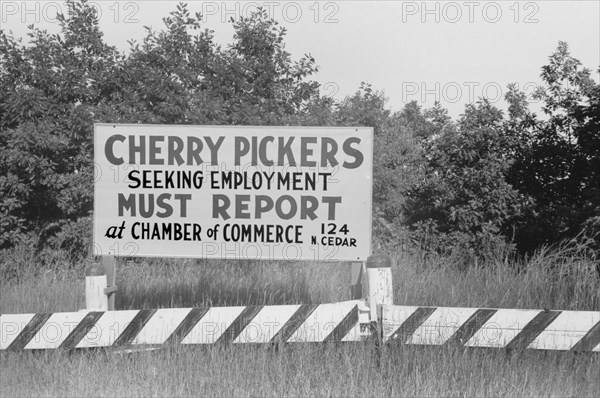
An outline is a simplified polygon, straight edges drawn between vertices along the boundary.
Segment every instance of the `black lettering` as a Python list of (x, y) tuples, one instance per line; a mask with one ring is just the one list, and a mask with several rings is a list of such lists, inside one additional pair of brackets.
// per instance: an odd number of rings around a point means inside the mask
[(137, 184), (133, 185), (131, 183), (127, 186), (130, 188), (137, 188), (140, 186), (141, 182), (139, 178), (137, 178), (137, 175), (139, 175), (139, 171), (137, 170), (133, 170), (129, 172), (128, 175), (129, 180), (133, 181)]

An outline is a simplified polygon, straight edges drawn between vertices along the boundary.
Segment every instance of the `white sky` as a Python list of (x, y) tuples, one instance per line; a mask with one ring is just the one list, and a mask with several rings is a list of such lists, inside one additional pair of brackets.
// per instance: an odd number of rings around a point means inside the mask
[[(413, 99), (425, 107), (431, 106), (437, 98), (455, 118), (461, 113), (465, 104), (483, 96), (505, 109), (502, 99), (507, 83), (516, 82), (529, 94), (540, 81), (540, 69), (561, 40), (569, 43), (572, 55), (593, 71), (597, 81), (600, 58), (600, 1), (547, 1), (265, 1), (249, 2), (187, 1), (190, 10), (203, 12), (206, 27), (215, 30), (216, 41), (223, 44), (231, 42), (233, 31), (229, 18), (248, 14), (260, 4), (288, 30), (286, 48), (296, 60), (306, 53), (312, 53), (320, 67), (316, 80), (323, 84), (325, 92), (339, 100), (357, 90), (362, 80), (371, 83), (375, 89), (384, 91), (389, 100), (388, 106), (396, 111)], [(128, 48), (127, 39), (143, 39), (145, 24), (157, 30), (163, 27), (162, 20), (179, 2), (166, 0), (132, 1), (96, 0), (93, 4), (100, 10), (100, 23), (107, 42), (123, 50)], [(64, 1), (2, 1), (0, 5), (0, 22), (2, 29), (12, 30), (15, 36), (25, 36), (28, 24), (34, 23), (55, 33), (58, 29), (55, 16), (57, 10), (67, 10)]]

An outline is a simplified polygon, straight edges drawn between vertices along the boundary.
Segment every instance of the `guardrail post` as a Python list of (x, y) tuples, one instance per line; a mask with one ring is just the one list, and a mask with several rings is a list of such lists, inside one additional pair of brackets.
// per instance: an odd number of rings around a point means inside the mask
[(86, 310), (93, 311), (110, 311), (115, 310), (115, 294), (117, 289), (116, 282), (116, 264), (114, 256), (102, 256), (100, 261), (92, 264), (86, 268), (85, 288), (86, 306)]
[(101, 263), (95, 262), (90, 265), (86, 268), (85, 287), (85, 292), (86, 310), (91, 311), (108, 311), (108, 298), (105, 292), (107, 285), (107, 275)]
[(114, 256), (102, 256), (101, 261), (103, 267), (105, 271), (107, 278), (107, 286), (103, 292), (107, 295), (108, 301), (108, 311), (115, 311), (115, 298), (117, 289), (116, 280), (116, 262)]
[(351, 300), (360, 300), (365, 298), (363, 292), (366, 292), (366, 286), (363, 287), (366, 281), (366, 262), (356, 262), (351, 264), (350, 273), (350, 279), (349, 283), (350, 297)]
[(393, 290), (391, 266), (391, 259), (385, 255), (373, 255), (368, 257), (366, 265), (367, 277), (367, 303), (370, 309), (370, 313), (371, 321), (377, 321), (378, 326), (381, 326), (381, 305), (393, 305)]

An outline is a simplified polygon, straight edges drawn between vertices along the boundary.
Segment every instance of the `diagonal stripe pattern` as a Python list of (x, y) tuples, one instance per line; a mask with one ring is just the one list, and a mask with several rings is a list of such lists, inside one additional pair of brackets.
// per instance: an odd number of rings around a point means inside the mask
[(386, 305), (382, 307), (383, 341), (399, 341), (404, 344), (435, 345), (456, 345), (470, 347), (491, 347), (511, 349), (532, 349), (586, 351), (600, 351), (600, 311), (564, 311), (501, 309), (475, 309), (463, 308), (390, 306)]
[[(38, 314), (0, 314), (0, 350), (64, 349), (137, 345), (144, 344), (184, 344), (359, 341), (364, 338), (360, 331), (365, 311), (360, 300), (332, 304), (193, 308)], [(437, 345), (452, 345), (470, 347), (489, 347), (513, 349), (529, 349), (585, 351), (600, 351), (600, 311), (567, 311), (391, 306), (381, 307), (381, 325), (384, 341), (398, 341), (404, 344)]]
[[(29, 342), (33, 340), (34, 336), (36, 336), (41, 329), (51, 316), (53, 314), (36, 314), (23, 329), (19, 334), (8, 347), (8, 350), (20, 350), (24, 349)], [(8, 322), (5, 316), (2, 319), (2, 326)]]
[(515, 338), (507, 344), (506, 349), (512, 349), (526, 348), (560, 315), (560, 311), (549, 311), (543, 310), (535, 318), (531, 320)]
[(75, 348), (80, 341), (89, 333), (96, 324), (99, 319), (104, 313), (102, 312), (89, 312), (77, 326), (73, 330), (61, 344), (59, 348), (66, 349), (70, 349)]
[(444, 344), (449, 345), (454, 344), (463, 345), (473, 337), (477, 331), (479, 331), (484, 324), (496, 313), (496, 310), (488, 309), (477, 309), (477, 311), (459, 327), (452, 337)]
[(222, 343), (248, 343), (306, 341), (328, 342), (361, 340), (360, 331), (358, 301), (313, 305), (257, 306), (235, 307), (187, 308), (149, 310), (36, 314), (0, 314), (1, 350), (52, 349), (56, 348), (65, 349), (92, 347), (126, 346), (144, 344), (199, 344)]

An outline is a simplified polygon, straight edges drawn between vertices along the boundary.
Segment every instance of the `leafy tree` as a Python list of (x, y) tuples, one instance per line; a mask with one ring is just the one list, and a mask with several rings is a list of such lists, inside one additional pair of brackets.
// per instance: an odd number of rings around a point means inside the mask
[(429, 122), (429, 133), (425, 136), (426, 138), (435, 137), (443, 133), (446, 129), (454, 127), (453, 121), (449, 115), (447, 109), (443, 108), (440, 103), (436, 101), (433, 107), (425, 110), (423, 115)]
[(80, 251), (90, 235), (93, 179), (92, 128), (94, 122), (278, 125), (357, 125), (374, 127), (374, 197), (376, 220), (409, 227), (424, 246), (441, 250), (454, 246), (465, 249), (473, 259), (514, 242), (524, 251), (574, 236), (583, 230), (600, 234), (600, 86), (562, 42), (542, 71), (543, 86), (535, 95), (544, 102), (545, 119), (529, 112), (526, 96), (511, 85), (507, 94), (508, 118), (486, 101), (468, 105), (456, 124), (439, 104), (424, 110), (414, 101), (393, 114), (387, 107), (384, 94), (363, 83), (357, 92), (338, 103), (320, 94), (320, 85), (310, 78), (319, 70), (309, 53), (295, 62), (285, 48), (285, 31), (261, 9), (246, 18), (232, 21), (235, 34), (232, 43), (222, 48), (213, 41), (213, 32), (202, 28), (200, 14), (192, 15), (184, 4), (165, 18), (163, 31), (148, 29), (142, 43), (130, 42), (129, 53), (123, 54), (104, 43), (94, 9), (85, 0), (72, 4), (67, 15), (58, 15), (61, 32), (53, 35), (31, 26), (28, 46), (0, 29), (0, 248), (24, 242), (40, 247), (44, 244)]
[(433, 133), (425, 145), (427, 164), (425, 181), (415, 185), (409, 194), (405, 208), (406, 221), (416, 233), (416, 240), (428, 248), (442, 250), (457, 246), (465, 248), (470, 256), (484, 255), (492, 249), (513, 241), (522, 252), (529, 252), (545, 244), (554, 244), (586, 231), (596, 239), (596, 248), (600, 250), (599, 237), (600, 228), (600, 86), (592, 80), (590, 72), (569, 54), (566, 43), (560, 43), (558, 49), (550, 58), (550, 63), (542, 68), (543, 85), (535, 96), (543, 101), (546, 118), (541, 118), (529, 111), (526, 95), (510, 84), (506, 97), (509, 106), (507, 119), (486, 101), (467, 106), (455, 129), (446, 127), (441, 134)]
[(285, 28), (279, 27), (277, 22), (269, 18), (266, 10), (260, 9), (248, 18), (242, 18), (234, 22), (234, 42), (225, 53), (227, 73), (223, 74), (223, 83), (234, 91), (234, 95), (227, 97), (231, 113), (237, 115), (232, 123), (255, 124), (280, 124), (287, 119), (303, 112), (313, 99), (318, 98), (319, 83), (305, 79), (318, 71), (313, 57), (307, 54), (297, 62), (292, 62), (290, 53), (285, 51), (284, 40), (286, 33)]
[(526, 206), (527, 200), (505, 180), (510, 166), (509, 150), (512, 146), (511, 138), (503, 133), (503, 113), (484, 99), (474, 104), (468, 104), (455, 129), (447, 129), (427, 144), (425, 151), (427, 162), (425, 179), (412, 187), (404, 208), (407, 222), (416, 233), (416, 240), (420, 242), (424, 249), (441, 251), (457, 246), (471, 261), (482, 255), (494, 257), (497, 250), (505, 247), (507, 242), (502, 236), (502, 232), (507, 232)]
[(130, 51), (120, 64), (114, 75), (118, 82), (118, 88), (114, 91), (110, 102), (105, 104), (103, 111), (104, 117), (113, 122), (201, 124), (213, 123), (224, 118), (223, 101), (211, 91), (214, 82), (212, 78), (219, 69), (220, 50), (213, 41), (213, 32), (209, 30), (202, 30), (200, 23), (201, 15), (192, 16), (185, 5), (178, 5), (176, 11), (171, 12), (168, 17), (163, 18), (164, 30), (157, 32), (146, 26), (146, 36), (141, 44), (130, 40)]
[(599, 85), (592, 80), (590, 70), (581, 67), (581, 63), (570, 55), (567, 44), (561, 41), (555, 53), (550, 56), (549, 64), (543, 67), (541, 76), (545, 84), (536, 92), (536, 98), (542, 101), (546, 119), (539, 119), (527, 110), (527, 104), (522, 93), (512, 90), (506, 95), (512, 111), (507, 130), (519, 139), (519, 147), (514, 149), (515, 159), (507, 179), (517, 189), (535, 200), (534, 211), (529, 212), (517, 232), (516, 239), (522, 251), (530, 251), (543, 244), (556, 243), (560, 240), (573, 237), (587, 227), (593, 233), (600, 232), (598, 221), (600, 216), (600, 132)]
[[(403, 110), (393, 113), (385, 106), (387, 100), (382, 92), (375, 91), (370, 84), (362, 83), (359, 90), (352, 96), (345, 98), (337, 107), (337, 124), (344, 125), (369, 126), (374, 128), (374, 176), (373, 180), (374, 226), (376, 231), (381, 230), (383, 235), (395, 239), (401, 238), (404, 222), (402, 211), (409, 188), (423, 177), (423, 162), (422, 141), (441, 128), (431, 117), (426, 117), (423, 113), (436, 114), (444, 114), (444, 110), (438, 105), (438, 111), (422, 111), (416, 102), (408, 103)], [(443, 123), (449, 122), (449, 118), (443, 119)]]
[(314, 59), (308, 55), (295, 62), (285, 50), (285, 31), (262, 10), (234, 22), (234, 42), (224, 49), (214, 43), (212, 32), (201, 28), (201, 14), (192, 16), (185, 5), (181, 5), (164, 20), (165, 29), (156, 33), (149, 28), (142, 43), (131, 42), (129, 54), (122, 54), (104, 43), (94, 8), (84, 1), (72, 4), (67, 15), (58, 15), (61, 32), (55, 36), (31, 26), (28, 46), (0, 30), (0, 130), (0, 212), (0, 248), (27, 240), (41, 247), (45, 243), (81, 252), (91, 231), (93, 168), (92, 138), (94, 122), (121, 122), (219, 124), (309, 124), (333, 123), (332, 100), (320, 96), (318, 83), (307, 79), (317, 71)]
[(3, 71), (0, 75), (0, 98), (2, 141), (0, 164), (0, 206), (2, 225), (0, 232), (0, 246), (10, 245), (25, 238), (27, 232), (34, 233), (42, 240), (90, 213), (92, 206), (91, 182), (93, 178), (92, 157), (92, 125), (95, 107), (108, 99), (111, 91), (111, 74), (120, 57), (115, 49), (103, 43), (94, 9), (84, 4), (74, 4), (70, 10), (70, 17), (58, 16), (62, 34), (53, 35), (32, 27), (29, 33), (31, 44), (27, 46), (0, 31), (0, 61)]
[(415, 138), (421, 141), (440, 135), (444, 129), (452, 126), (452, 122), (447, 110), (442, 107), (440, 103), (436, 101), (433, 108), (422, 110), (416, 101), (410, 101), (396, 116), (399, 123), (407, 127)]
[(130, 54), (123, 64), (120, 76), (122, 89), (111, 105), (117, 107), (119, 119), (158, 123), (232, 124), (256, 125), (302, 123), (318, 114), (327, 115), (332, 102), (319, 96), (319, 83), (306, 79), (317, 71), (314, 59), (308, 54), (295, 63), (285, 48), (285, 29), (279, 27), (276, 21), (268, 18), (266, 11), (259, 9), (248, 17), (233, 21), (234, 41), (224, 49), (214, 43), (212, 31), (201, 28), (201, 14), (191, 15), (186, 5), (180, 5), (168, 17), (164, 18), (165, 30), (156, 32), (147, 27), (147, 34), (142, 44), (132, 42)]
[(338, 104), (336, 113), (338, 125), (372, 127), (374, 131), (374, 153), (378, 154), (374, 158), (374, 172), (373, 195), (375, 217), (376, 221), (381, 217), (391, 221), (394, 217), (394, 212), (390, 206), (392, 198), (402, 196), (398, 191), (399, 179), (398, 167), (401, 166), (403, 149), (398, 139), (398, 131), (394, 129), (391, 123), (391, 112), (385, 106), (387, 100), (382, 92), (375, 91), (370, 84), (362, 82), (358, 91), (352, 96), (347, 97)]

